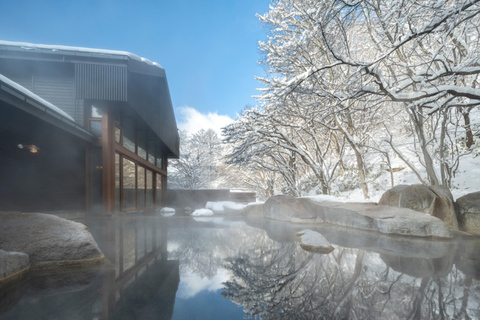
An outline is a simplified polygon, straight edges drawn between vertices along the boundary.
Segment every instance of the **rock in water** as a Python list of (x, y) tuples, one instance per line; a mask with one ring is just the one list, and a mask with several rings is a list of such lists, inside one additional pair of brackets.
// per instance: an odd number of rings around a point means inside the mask
[(174, 208), (166, 207), (165, 207), (160, 210), (160, 214), (165, 217), (169, 217), (174, 216), (176, 212)]
[(193, 216), (210, 216), (214, 215), (214, 212), (212, 210), (208, 209), (197, 209), (190, 215)]
[(444, 186), (434, 186), (430, 187), (420, 184), (415, 184), (413, 185), (399, 185), (385, 192), (382, 196), (378, 204), (402, 208), (406, 208), (434, 216), (440, 219), (450, 226), (451, 226), (453, 230), (458, 230), (458, 225), (457, 212), (453, 197), (449, 189)]
[(268, 218), (280, 220), (285, 220), (289, 221), (292, 219), (299, 219), (304, 220), (315, 219), (315, 214), (309, 211), (301, 200), (290, 196), (279, 195), (277, 196), (273, 196), (268, 199), (265, 204), (265, 216)]
[(300, 245), (304, 250), (315, 253), (324, 253), (326, 254), (332, 252), (334, 249), (332, 245), (319, 233), (311, 230), (304, 230), (297, 233), (298, 236), (300, 236), (301, 241)]
[(60, 218), (56, 216), (52, 215), (37, 213), (20, 213), (8, 212), (6, 213), (0, 213), (0, 248), (6, 251), (16, 251), (26, 253), (30, 258), (30, 262), (33, 268), (61, 265), (88, 263), (102, 261), (105, 259), (97, 244), (85, 225), (80, 223)]
[(457, 199), (457, 203), (459, 212), (459, 218), (462, 229), (467, 232), (477, 235), (480, 235), (480, 192), (475, 192), (466, 195)]
[(243, 209), (242, 214), (247, 217), (264, 217), (265, 215), (265, 207), (263, 203), (252, 203), (254, 204), (249, 204)]
[(7, 252), (0, 249), (0, 284), (4, 282), (12, 280), (18, 276), (29, 270), (30, 265), (30, 261), (28, 255), (24, 253), (18, 252)]

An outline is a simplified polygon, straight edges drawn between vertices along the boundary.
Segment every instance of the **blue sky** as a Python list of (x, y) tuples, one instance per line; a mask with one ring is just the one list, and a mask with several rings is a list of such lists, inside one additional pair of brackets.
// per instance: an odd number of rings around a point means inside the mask
[(254, 13), (266, 13), (271, 0), (159, 0), (155, 1), (97, 0), (70, 1), (66, 0), (16, 0), (12, 1), (0, 1), (0, 40), (48, 44), (54, 44), (129, 51), (161, 64), (166, 70), (173, 104), (176, 109), (177, 121), (191, 127), (203, 117), (204, 123), (214, 123), (216, 117), (228, 122), (226, 116), (233, 118), (247, 105), (254, 105), (255, 101), (251, 96), (257, 94), (255, 89), (262, 86), (253, 76), (263, 74), (263, 67), (257, 64), (261, 57), (257, 42), (266, 38), (266, 32)]

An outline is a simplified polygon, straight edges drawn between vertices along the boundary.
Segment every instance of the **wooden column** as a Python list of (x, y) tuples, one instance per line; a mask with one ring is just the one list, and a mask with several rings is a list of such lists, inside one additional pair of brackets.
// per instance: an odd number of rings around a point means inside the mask
[(103, 214), (111, 214), (115, 213), (115, 116), (114, 109), (109, 106), (103, 107), (102, 130), (102, 140), (101, 138), (102, 153), (103, 185), (102, 183), (103, 191)]
[(167, 182), (168, 170), (167, 172), (168, 164), (168, 160), (167, 156), (164, 156), (163, 161), (163, 169), (165, 170), (165, 174), (162, 178), (162, 204), (163, 206), (167, 206), (169, 205), (167, 197), (168, 193), (168, 187)]

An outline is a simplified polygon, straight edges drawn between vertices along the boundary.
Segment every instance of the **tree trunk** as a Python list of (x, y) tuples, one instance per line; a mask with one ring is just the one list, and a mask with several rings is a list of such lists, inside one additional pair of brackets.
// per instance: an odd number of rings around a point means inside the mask
[(360, 179), (363, 193), (365, 199), (369, 199), (370, 198), (368, 194), (368, 187), (366, 181), (366, 174), (365, 163), (363, 159), (363, 156), (358, 152), (356, 148), (354, 148), (356, 157), (359, 174)]
[(446, 186), (450, 187), (447, 180), (447, 171), (444, 158), (445, 156), (445, 140), (447, 127), (447, 123), (448, 117), (445, 111), (442, 114), (443, 118), (441, 128), (439, 151), (440, 161), (440, 166), (442, 185), (446, 185)]
[(420, 145), (425, 164), (425, 166), (430, 185), (438, 185), (439, 183), (438, 179), (435, 172), (432, 158), (428, 150), (427, 142), (424, 131), (423, 124), (423, 115), (421, 114), (421, 110), (410, 109), (410, 115), (414, 125)]
[(467, 149), (470, 149), (474, 142), (473, 134), (471, 128), (470, 120), (470, 116), (469, 116), (471, 108), (466, 109), (468, 110), (462, 111), (462, 114), (464, 119), (465, 127), (466, 133), (465, 131), (466, 137), (466, 145)]

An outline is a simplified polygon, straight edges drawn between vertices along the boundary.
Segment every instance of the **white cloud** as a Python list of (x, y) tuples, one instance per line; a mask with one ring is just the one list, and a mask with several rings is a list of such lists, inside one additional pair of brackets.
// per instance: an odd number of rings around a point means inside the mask
[(219, 269), (216, 275), (210, 278), (200, 276), (189, 271), (185, 274), (181, 275), (181, 281), (177, 292), (177, 296), (183, 299), (188, 299), (193, 297), (199, 293), (203, 291), (213, 292), (223, 288), (225, 286), (222, 284), (230, 279), (230, 277), (225, 269)]
[(233, 119), (226, 115), (220, 115), (217, 113), (212, 113), (204, 114), (191, 107), (185, 106), (177, 108), (177, 114), (179, 118), (178, 127), (181, 130), (186, 130), (189, 134), (193, 134), (197, 132), (202, 129), (206, 130), (211, 129), (215, 131), (220, 137), (221, 133), (221, 128), (226, 126), (234, 121)]

